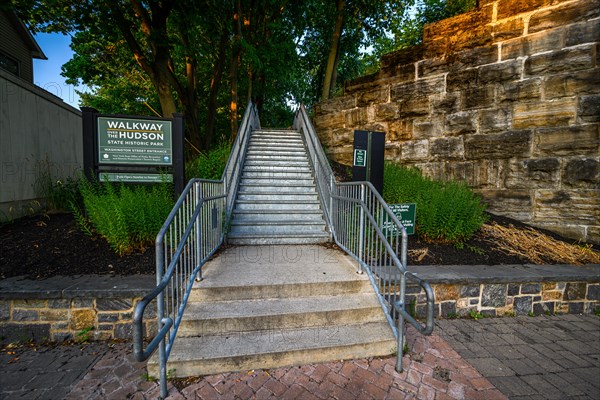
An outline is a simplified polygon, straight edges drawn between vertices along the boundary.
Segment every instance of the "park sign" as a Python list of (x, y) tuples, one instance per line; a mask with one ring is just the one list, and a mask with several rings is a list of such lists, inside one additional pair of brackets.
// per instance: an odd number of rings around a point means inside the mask
[[(390, 209), (405, 228), (408, 235), (411, 235), (415, 233), (416, 207), (416, 203), (403, 203), (401, 204), (387, 204)], [(384, 233), (389, 236), (400, 234), (400, 231), (389, 216), (386, 213), (383, 223), (382, 229)]]
[(82, 107), (84, 171), (88, 179), (129, 183), (150, 183), (172, 181), (177, 196), (183, 191), (185, 180), (183, 145), (184, 139), (183, 114), (173, 114), (173, 118), (160, 118), (141, 116), (99, 114), (94, 108)]
[(171, 121), (164, 121), (124, 118), (109, 117), (98, 117), (98, 164), (156, 165), (171, 166), (173, 161), (172, 138), (172, 126)]

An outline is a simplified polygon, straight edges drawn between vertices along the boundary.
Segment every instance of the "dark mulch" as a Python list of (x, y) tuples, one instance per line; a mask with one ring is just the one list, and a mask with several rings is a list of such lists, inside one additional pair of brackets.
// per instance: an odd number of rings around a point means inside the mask
[[(50, 214), (23, 218), (0, 226), (0, 279), (16, 276), (24, 275), (31, 279), (42, 279), (58, 275), (101, 274), (123, 275), (152, 274), (155, 270), (155, 253), (153, 247), (124, 256), (119, 256), (113, 252), (107, 242), (103, 238), (87, 236), (79, 229), (71, 214)], [(517, 264), (528, 262), (518, 257), (507, 255), (493, 248), (485, 236), (478, 234), (461, 249), (449, 245), (426, 243), (413, 236), (409, 237), (409, 265), (427, 264), (440, 265), (450, 265), (455, 264), (476, 265)], [(525, 226), (511, 219), (491, 215), (491, 220), (503, 225)], [(427, 249), (427, 255), (418, 261), (419, 250)]]

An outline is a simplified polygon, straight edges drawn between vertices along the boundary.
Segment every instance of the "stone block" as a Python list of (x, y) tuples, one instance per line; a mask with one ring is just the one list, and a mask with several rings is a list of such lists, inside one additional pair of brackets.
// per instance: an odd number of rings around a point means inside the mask
[(71, 308), (91, 308), (94, 306), (93, 301), (93, 299), (85, 298), (73, 298), (71, 301)]
[(553, 101), (549, 101), (529, 103), (523, 103), (519, 102), (514, 104), (512, 113), (513, 117), (512, 125), (514, 129), (532, 128), (539, 127), (567, 126), (573, 123), (575, 119), (576, 104), (576, 100), (571, 98), (564, 98)]
[(382, 104), (377, 104), (375, 107), (375, 119), (378, 121), (388, 121), (396, 119), (398, 114), (398, 103), (384, 103)]
[(502, 82), (519, 80), (521, 77), (523, 66), (523, 60), (509, 60), (483, 66), (479, 68), (478, 85), (487, 84), (503, 83)]
[(471, 135), (465, 136), (464, 142), (465, 152), (465, 158), (470, 159), (492, 159), (522, 157), (524, 158), (529, 156), (531, 139), (532, 135), (530, 131), (526, 130), (508, 131), (503, 133), (482, 135)]
[(391, 143), (386, 143), (384, 147), (384, 157), (386, 161), (400, 162), (401, 160), (400, 156), (401, 146), (399, 143), (395, 142), (389, 142)]
[(11, 304), (10, 301), (0, 300), (0, 321), (6, 321), (10, 320), (10, 308)]
[(353, 141), (353, 129), (335, 129), (330, 131), (329, 145), (337, 147), (337, 146), (352, 145)]
[(521, 294), (536, 294), (541, 292), (542, 288), (542, 287), (540, 283), (527, 283), (521, 285)]
[(568, 310), (569, 314), (582, 314), (584, 311), (585, 302), (574, 302), (572, 303), (568, 303)]
[(533, 314), (537, 316), (545, 314), (554, 314), (555, 304), (554, 302), (544, 302), (542, 303), (534, 303), (533, 306)]
[(555, 301), (562, 300), (563, 298), (563, 293), (560, 291), (543, 291), (542, 294), (542, 301)]
[(479, 297), (480, 293), (480, 285), (465, 285), (461, 287), (460, 293), (460, 297)]
[(600, 122), (600, 95), (592, 95), (588, 96), (583, 96), (579, 98), (579, 103), (577, 111), (578, 120), (583, 123), (596, 123)]
[(430, 113), (430, 107), (429, 100), (428, 96), (416, 95), (416, 96), (399, 100), (397, 101), (398, 107), (398, 114), (399, 118), (404, 118), (417, 117), (427, 115)]
[(541, 98), (542, 88), (541, 79), (537, 78), (524, 79), (526, 80), (508, 82), (504, 82), (497, 85), (497, 101), (502, 102), (524, 101), (531, 100), (540, 100)]
[(341, 96), (321, 102), (315, 105), (315, 115), (318, 115), (334, 113), (354, 108), (356, 107), (356, 100), (355, 96)]
[(411, 64), (423, 58), (424, 50), (423, 45), (418, 45), (413, 47), (397, 50), (393, 52), (382, 55), (381, 60), (381, 69), (387, 69), (393, 67), (397, 65), (402, 65)]
[(454, 72), (451, 71), (447, 74), (446, 79), (446, 92), (455, 92), (468, 87), (476, 87), (478, 83), (478, 78), (479, 72), (478, 68), (472, 68)]
[(467, 88), (461, 91), (461, 107), (463, 110), (478, 109), (490, 107), (494, 103), (495, 97), (495, 91), (494, 86), (490, 85), (485, 86), (480, 86), (473, 88)]
[(379, 75), (378, 73), (375, 73), (363, 76), (344, 82), (344, 97), (348, 97), (348, 96), (360, 91), (370, 88), (376, 87), (378, 83)]
[[(98, 315), (98, 322), (101, 323), (110, 323), (117, 322), (119, 319), (119, 315), (114, 313), (101, 313), (99, 314)], [(149, 317), (146, 314), (145, 317)]]
[(532, 218), (532, 200), (530, 190), (520, 189), (504, 189), (500, 190), (488, 189), (476, 191), (483, 197), (484, 202), (488, 204), (488, 211), (494, 214), (509, 217), (524, 222), (529, 222)]
[(444, 174), (446, 178), (451, 180), (458, 181), (466, 182), (468, 186), (475, 187), (481, 187), (481, 185), (478, 174), (479, 169), (476, 167), (476, 163), (472, 162), (449, 162), (444, 164)]
[(600, 285), (596, 284), (589, 284), (587, 288), (587, 292), (586, 299), (589, 300), (600, 301)]
[(463, 137), (448, 137), (446, 138), (430, 139), (429, 150), (430, 156), (433, 161), (443, 161), (464, 159), (464, 152)]
[(39, 314), (38, 310), (20, 309), (18, 309), (14, 308), (12, 314), (12, 320), (17, 322), (32, 321), (37, 321), (39, 318)]
[(587, 43), (597, 42), (600, 41), (600, 18), (593, 21), (585, 21), (578, 23), (569, 25), (566, 27), (565, 38), (565, 46), (569, 47)]
[(433, 113), (440, 114), (440, 113), (444, 114), (453, 113), (458, 111), (458, 93), (444, 93), (430, 96), (430, 100)]
[(415, 80), (415, 66), (412, 62), (411, 64), (399, 64), (391, 66), (387, 68), (382, 68), (380, 72), (381, 79), (389, 80), (389, 84), (394, 84), (406, 82), (411, 82)]
[(563, 221), (551, 220), (548, 222), (534, 218), (534, 222), (532, 222), (532, 225), (541, 229), (545, 229), (551, 231), (560, 235), (566, 238), (570, 238), (578, 240), (586, 240), (586, 230), (589, 232), (585, 225), (573, 225), (568, 221)]
[(43, 308), (47, 307), (47, 301), (44, 299), (18, 299), (13, 301), (13, 308), (35, 309)]
[(132, 308), (132, 303), (131, 299), (117, 298), (100, 298), (96, 300), (96, 309), (99, 311), (113, 311), (128, 310)]
[(0, 343), (27, 342), (32, 340), (35, 342), (41, 342), (50, 338), (50, 324), (44, 324), (37, 323), (35, 324), (6, 324), (0, 325)]
[(429, 117), (423, 118), (415, 118), (413, 121), (413, 139), (423, 139), (427, 138), (438, 137), (442, 135), (445, 117), (442, 113), (437, 115), (433, 115)]
[(452, 301), (448, 301), (450, 302), (444, 302), (440, 304), (440, 308), (441, 316), (443, 317), (447, 317), (456, 314), (456, 302)]
[(600, 225), (596, 225), (598, 226), (588, 226), (586, 230), (586, 234), (583, 240), (584, 240), (589, 243), (593, 243), (597, 245), (596, 247), (597, 249), (600, 244)]
[(544, 76), (569, 72), (575, 72), (581, 70), (594, 68), (595, 61), (593, 57), (594, 53), (594, 45), (585, 46), (566, 49), (531, 56), (526, 59), (524, 65), (524, 72), (525, 76)]
[(546, 99), (552, 99), (561, 97), (576, 96), (574, 95), (580, 96), (600, 93), (600, 68), (595, 68), (590, 70), (580, 71), (575, 74), (570, 73), (558, 75), (552, 75), (545, 78), (544, 83), (544, 91)]
[(471, 11), (449, 18), (436, 22), (428, 24), (423, 27), (423, 42), (427, 49), (428, 53), (439, 54), (449, 54), (464, 49), (475, 48), (491, 44), (493, 39), (492, 34), (492, 28), (490, 23), (492, 19), (492, 11), (490, 7), (484, 8), (477, 8)]
[(116, 324), (114, 330), (114, 337), (117, 339), (128, 339), (132, 338), (133, 328), (132, 324), (128, 323), (124, 323), (126, 324)]
[(590, 124), (586, 125), (551, 128), (540, 128), (535, 131), (534, 137), (533, 156), (572, 156), (597, 155), (600, 148), (600, 139), (598, 129), (596, 125)]
[(96, 326), (96, 311), (92, 309), (82, 309), (78, 310), (72, 310), (71, 313), (70, 325), (70, 329), (78, 331), (92, 327)]
[(558, 290), (558, 286), (556, 282), (543, 282), (542, 285), (542, 290), (545, 291), (554, 290)]
[(564, 300), (582, 300), (586, 298), (587, 283), (583, 282), (569, 282), (566, 286), (564, 294)]
[(562, 180), (564, 186), (577, 187), (600, 188), (600, 164), (598, 159), (586, 158), (581, 159), (574, 159), (567, 161), (563, 171)]
[(481, 298), (481, 307), (502, 307), (506, 305), (507, 297), (507, 284), (484, 284), (483, 286)]
[(506, 172), (505, 187), (515, 189), (519, 188), (523, 189), (532, 188), (550, 188), (558, 186), (560, 174), (560, 161), (555, 158), (545, 158), (541, 159), (531, 159), (510, 161)]
[(513, 308), (516, 315), (528, 315), (532, 310), (533, 302), (531, 296), (523, 296), (521, 297), (515, 297), (513, 303)]
[(417, 96), (421, 97), (443, 92), (445, 85), (445, 81), (444, 77), (432, 77), (434, 78), (420, 79), (414, 82), (392, 85), (390, 95), (391, 101), (404, 100), (408, 100)]
[(516, 59), (517, 57), (530, 56), (541, 52), (552, 51), (563, 48), (562, 47), (564, 32), (562, 29), (554, 29), (556, 30), (545, 31), (506, 41), (502, 43), (501, 52), (501, 59), (504, 60)]
[(441, 302), (445, 301), (454, 300), (455, 301), (459, 299), (460, 295), (460, 285), (448, 284), (434, 284), (434, 290), (435, 298), (436, 302)]
[(467, 133), (471, 133), (476, 132), (476, 127), (475, 118), (477, 114), (473, 111), (462, 111), (455, 113), (446, 115), (444, 129), (444, 133), (447, 135), (459, 135)]
[(520, 284), (513, 283), (509, 283), (511, 284), (508, 284), (508, 296), (516, 296), (520, 294)]
[(509, 19), (504, 19), (495, 23), (492, 28), (492, 34), (495, 41), (503, 41), (514, 38), (518, 37), (524, 34), (524, 18), (521, 16), (515, 16)]
[[(355, 127), (359, 125), (366, 124), (368, 121), (368, 112), (367, 108), (359, 108), (351, 110), (345, 112), (345, 127), (350, 128)], [(341, 125), (337, 125), (338, 128), (342, 127)]]
[(386, 131), (386, 141), (399, 141), (408, 140), (412, 139), (412, 120), (399, 120), (397, 121), (388, 123), (388, 129), (368, 129), (371, 130), (377, 131), (379, 130)]
[(385, 103), (388, 101), (389, 93), (389, 86), (383, 86), (372, 90), (357, 92), (356, 97), (357, 107), (364, 107), (376, 103)]
[(600, 209), (597, 204), (600, 204), (600, 189), (596, 190), (590, 189), (579, 189), (575, 190), (535, 190), (534, 222), (536, 223), (578, 225), (597, 225), (600, 220)]
[(509, 1), (506, 0), (497, 2), (497, 11), (496, 18), (499, 20), (511, 17), (518, 14), (532, 11), (537, 9), (546, 5), (546, 0), (511, 0)]
[(336, 112), (330, 113), (323, 115), (315, 115), (314, 120), (315, 127), (317, 132), (328, 129), (334, 128), (343, 128), (346, 120), (345, 114), (349, 112), (347, 111), (343, 112)]
[(419, 169), (423, 174), (423, 175), (435, 180), (443, 180), (445, 173), (445, 162), (432, 162), (431, 161), (424, 163), (417, 163), (413, 164), (414, 167)]
[(70, 300), (68, 299), (49, 299), (48, 302), (48, 306), (49, 308), (58, 309), (68, 309), (70, 306)]
[(477, 67), (481, 65), (493, 63), (498, 61), (498, 52), (497, 45), (489, 45), (491, 46), (480, 47), (464, 50), (449, 54), (447, 54), (442, 57), (428, 59), (418, 62), (417, 67), (419, 78), (442, 74), (454, 71), (458, 72), (470, 68)]
[(69, 318), (69, 314), (68, 310), (64, 309), (44, 309), (39, 311), (39, 317), (40, 321), (47, 321), (51, 322), (56, 321), (67, 321)]
[(413, 141), (407, 141), (402, 143), (401, 148), (401, 161), (423, 161), (428, 159), (429, 153), (429, 140), (415, 140)]
[(503, 108), (490, 108), (492, 109), (482, 110), (479, 113), (479, 132), (482, 133), (502, 131), (507, 131), (510, 127), (510, 123), (512, 118), (511, 111)]
[[(578, 0), (580, 1), (565, 2), (556, 7), (543, 9), (535, 11), (531, 16), (529, 21), (528, 32), (532, 33), (567, 25), (582, 21), (586, 21), (600, 16), (600, 3), (596, 0)], [(543, 0), (537, 0), (534, 2), (540, 2)]]

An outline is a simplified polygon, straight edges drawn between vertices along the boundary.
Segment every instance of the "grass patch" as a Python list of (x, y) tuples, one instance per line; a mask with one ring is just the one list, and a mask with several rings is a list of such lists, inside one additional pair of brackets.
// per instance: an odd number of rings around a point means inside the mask
[(453, 244), (461, 249), (465, 242), (473, 236), (480, 228), (487, 219), (485, 212), (485, 206), (480, 199), (466, 184), (458, 182), (439, 182), (423, 176), (419, 170), (404, 167), (394, 163), (386, 163), (384, 177), (384, 199), (388, 204), (403, 203), (417, 203), (416, 232), (423, 240), (428, 241)]
[(494, 223), (482, 225), (482, 231), (492, 239), (488, 239), (489, 243), (497, 249), (510, 255), (514, 255), (522, 257), (536, 264), (572, 264), (576, 265), (591, 264), (596, 264), (600, 263), (600, 252), (593, 250), (592, 245), (583, 245), (571, 244), (556, 240), (545, 234), (530, 228), (517, 228), (512, 225), (506, 227)]

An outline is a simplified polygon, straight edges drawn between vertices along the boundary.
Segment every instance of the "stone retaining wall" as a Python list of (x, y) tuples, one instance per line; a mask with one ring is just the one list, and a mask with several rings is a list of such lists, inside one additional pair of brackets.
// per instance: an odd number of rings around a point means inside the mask
[[(600, 309), (600, 283), (580, 282), (533, 282), (531, 283), (492, 283), (470, 284), (433, 284), (436, 304), (435, 314), (436, 318), (463, 317), (476, 313), (487, 316), (537, 315), (544, 314), (572, 314), (593, 313)], [(417, 286), (407, 286), (406, 304), (414, 305), (417, 315), (425, 317), (426, 301), (425, 293)]]
[(315, 107), (314, 124), (325, 147), (334, 160), (347, 164), (351, 162), (354, 129), (386, 131), (386, 158), (417, 167), (430, 177), (465, 181), (482, 195), (493, 213), (504, 215), (578, 239), (600, 243), (600, 0), (480, 0), (480, 8), (424, 27), (424, 44), (382, 56), (380, 72), (346, 82), (344, 96), (323, 102)]
[[(132, 334), (132, 322), (134, 307), (141, 298), (116, 297), (114, 298), (46, 298), (0, 300), (0, 342), (26, 341), (32, 339), (39, 341), (47, 340), (60, 341), (71, 339), (80, 340), (87, 336), (90, 340), (123, 339), (131, 340)], [(146, 332), (156, 332), (156, 321), (150, 320), (146, 326)], [(156, 318), (155, 307), (149, 306), (145, 314), (146, 318)]]

